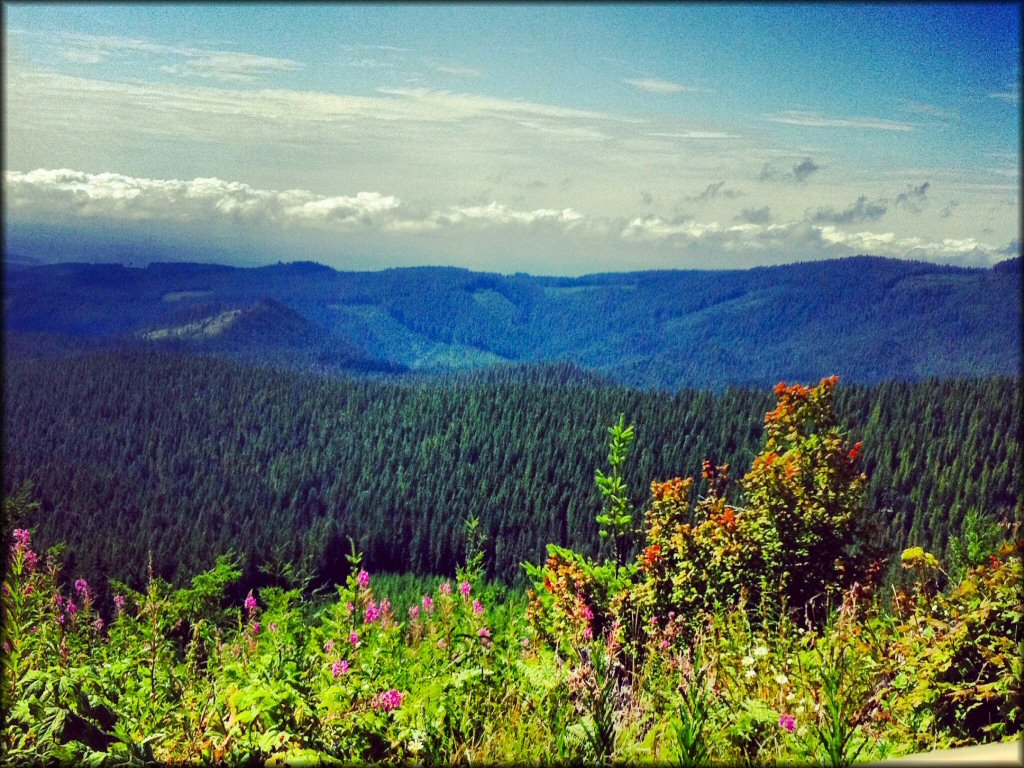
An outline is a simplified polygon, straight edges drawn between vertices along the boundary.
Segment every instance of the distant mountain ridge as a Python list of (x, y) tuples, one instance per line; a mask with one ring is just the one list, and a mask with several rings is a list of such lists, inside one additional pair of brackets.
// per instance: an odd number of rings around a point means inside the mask
[[(811, 381), (833, 373), (856, 382), (1017, 373), (1020, 365), (1020, 259), (989, 269), (962, 268), (865, 256), (743, 270), (611, 273), (568, 278), (482, 273), (451, 267), (418, 267), (369, 272), (341, 272), (309, 261), (250, 268), (199, 263), (153, 263), (143, 269), (107, 264), (5, 265), (5, 327), (8, 334), (41, 333), (71, 339), (178, 345), (229, 356), (263, 359), (293, 367), (384, 371), (459, 371), (497, 364), (565, 361), (627, 385), (666, 388), (772, 384), (781, 379)], [(145, 340), (145, 334), (205, 322), (219, 316), (227, 326), (214, 336), (164, 333)]]

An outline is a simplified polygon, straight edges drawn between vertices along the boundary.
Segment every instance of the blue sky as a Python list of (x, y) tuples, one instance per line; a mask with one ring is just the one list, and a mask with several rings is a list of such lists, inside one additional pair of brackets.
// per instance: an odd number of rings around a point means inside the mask
[(1019, 252), (1020, 5), (999, 5), (499, 5), (6, 5), (5, 14), (6, 219), (18, 231), (58, 224), (122, 238), (170, 239), (197, 255), (206, 242), (241, 260), (311, 257), (348, 269), (443, 263), (498, 271), (573, 274), (614, 269), (739, 267), (864, 253), (984, 266)]

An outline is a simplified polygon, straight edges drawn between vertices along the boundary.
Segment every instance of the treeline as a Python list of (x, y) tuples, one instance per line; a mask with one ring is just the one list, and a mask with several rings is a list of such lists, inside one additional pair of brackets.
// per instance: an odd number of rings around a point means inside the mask
[[(521, 560), (540, 561), (549, 541), (590, 553), (598, 540), (595, 515), (600, 507), (593, 471), (606, 463), (607, 428), (621, 413), (636, 427), (636, 448), (624, 471), (635, 504), (646, 502), (651, 480), (699, 474), (703, 459), (730, 464), (735, 478), (745, 473), (759, 445), (765, 413), (775, 402), (769, 390), (733, 389), (720, 393), (684, 390), (673, 395), (610, 386), (567, 365), (511, 368), (462, 377), (412, 383), (332, 379), (218, 359), (135, 350), (106, 351), (63, 357), (10, 356), (5, 365), (4, 489), (9, 495), (29, 480), (42, 507), (33, 521), (40, 545), (67, 542), (67, 574), (141, 582), (150, 551), (156, 574), (178, 582), (213, 564), (216, 556), (232, 549), (246, 557), (250, 574), (260, 565), (302, 562), (320, 579), (339, 581), (347, 571), (348, 536), (353, 538), (374, 570), (450, 574), (463, 554), (462, 520), (477, 515), (485, 532), (489, 577), (519, 579)], [(839, 385), (836, 408), (852, 439), (862, 440), (864, 465), (871, 478), (868, 502), (884, 542), (893, 551), (912, 542), (942, 554), (970, 508), (1008, 517), (1017, 501), (1020, 478), (1018, 379), (1001, 378), (887, 383), (872, 388)]]

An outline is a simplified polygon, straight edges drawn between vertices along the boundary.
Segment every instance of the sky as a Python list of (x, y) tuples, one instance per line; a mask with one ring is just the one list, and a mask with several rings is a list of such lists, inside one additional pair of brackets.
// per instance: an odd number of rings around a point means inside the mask
[(865, 254), (985, 267), (1020, 253), (1020, 4), (675, 4), (245, 5), (4, 3), (4, 181), (6, 252), (57, 260), (205, 260), (249, 264), (312, 259), (343, 270), (443, 264), (497, 272), (566, 275), (648, 269), (738, 268)]

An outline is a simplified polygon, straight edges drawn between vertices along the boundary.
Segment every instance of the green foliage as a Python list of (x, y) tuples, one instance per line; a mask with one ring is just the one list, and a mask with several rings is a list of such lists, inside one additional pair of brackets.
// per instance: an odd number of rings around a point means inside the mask
[(623, 548), (625, 539), (633, 533), (633, 512), (626, 485), (623, 479), (622, 471), (635, 436), (634, 426), (625, 427), (625, 415), (621, 413), (618, 422), (610, 427), (608, 431), (610, 436), (608, 460), (610, 471), (607, 475), (598, 468), (595, 474), (595, 481), (604, 501), (604, 511), (595, 518), (600, 527), (599, 536), (610, 541), (612, 558), (616, 564), (621, 564), (624, 556)]

